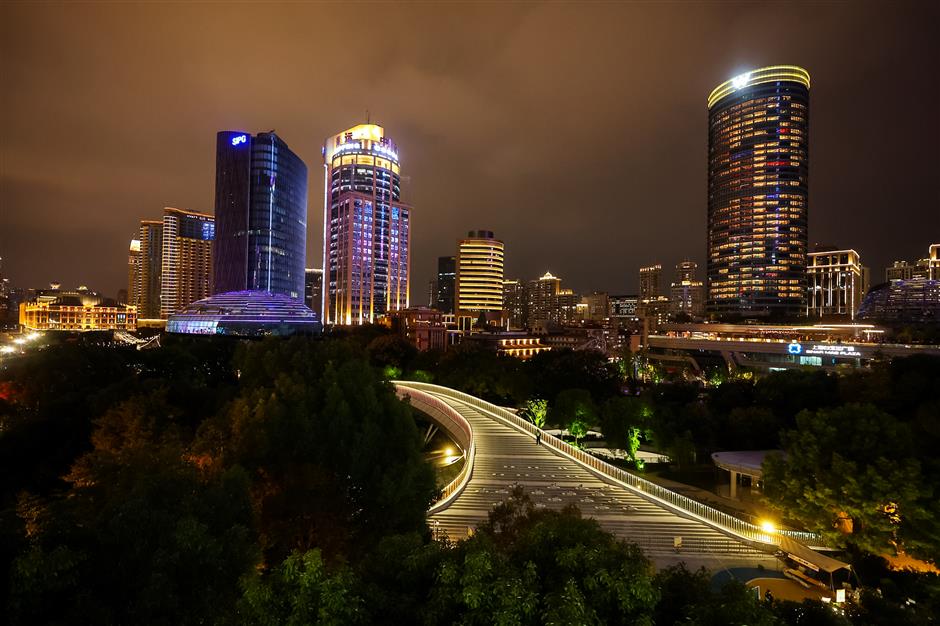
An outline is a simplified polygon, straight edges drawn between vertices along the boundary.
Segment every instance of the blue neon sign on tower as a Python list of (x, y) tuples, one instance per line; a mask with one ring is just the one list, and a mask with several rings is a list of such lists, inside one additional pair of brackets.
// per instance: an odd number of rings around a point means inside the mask
[(247, 142), (247, 136), (243, 134), (238, 136), (233, 137), (231, 141), (232, 146), (236, 146)]
[(788, 346), (788, 350), (789, 354), (796, 355), (801, 354), (803, 349), (801, 344), (794, 340)]

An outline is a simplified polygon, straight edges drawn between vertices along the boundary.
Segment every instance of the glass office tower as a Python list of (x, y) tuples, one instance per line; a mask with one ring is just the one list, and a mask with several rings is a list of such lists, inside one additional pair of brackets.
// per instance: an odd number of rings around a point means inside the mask
[(324, 323), (345, 325), (371, 323), (387, 312), (409, 307), (409, 292), (411, 207), (400, 202), (400, 165), (397, 146), (386, 136), (382, 127), (374, 124), (361, 124), (329, 137), (323, 148), (325, 175), (324, 224)]
[(244, 290), (265, 291), (303, 300), (306, 247), (307, 207), (307, 169), (303, 161), (273, 132), (252, 135), (237, 131), (222, 131), (217, 134), (217, 156), (215, 212), (216, 228), (213, 252), (213, 292), (218, 293)]
[(438, 257), (436, 304), (436, 308), (443, 313), (454, 314), (455, 300), (456, 266), (456, 257), (452, 256)]
[(716, 315), (748, 317), (765, 316), (783, 317), (804, 315), (806, 310), (807, 215), (808, 211), (808, 133), (810, 76), (806, 70), (795, 66), (773, 66), (746, 72), (718, 86), (708, 97), (708, 192), (707, 311)]

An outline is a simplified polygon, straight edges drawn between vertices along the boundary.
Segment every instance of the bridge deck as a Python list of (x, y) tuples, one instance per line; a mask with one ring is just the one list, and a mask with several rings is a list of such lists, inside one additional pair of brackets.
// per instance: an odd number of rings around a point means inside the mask
[[(523, 486), (538, 508), (560, 509), (569, 504), (576, 504), (584, 516), (596, 519), (602, 527), (621, 538), (638, 544), (653, 561), (661, 565), (683, 560), (691, 564), (722, 565), (759, 564), (776, 570), (777, 563), (775, 559), (696, 520), (683, 517), (646, 500), (619, 485), (606, 481), (574, 462), (557, 454), (550, 448), (536, 444), (533, 438), (458, 400), (434, 394), (465, 417), (472, 424), (476, 446), (476, 458), (471, 478), (463, 492), (447, 508), (433, 514), (430, 519), (433, 528), (455, 539), (463, 538), (486, 517), (494, 505), (506, 499), (514, 483)], [(673, 540), (681, 536), (682, 547), (676, 552)]]

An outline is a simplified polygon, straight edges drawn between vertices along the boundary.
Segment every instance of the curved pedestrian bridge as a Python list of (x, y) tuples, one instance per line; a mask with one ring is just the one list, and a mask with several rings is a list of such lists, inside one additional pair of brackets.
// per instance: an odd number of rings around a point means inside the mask
[(712, 568), (748, 564), (777, 569), (778, 563), (772, 556), (778, 541), (758, 528), (609, 465), (543, 432), (540, 445), (535, 442), (536, 427), (509, 411), (469, 395), (445, 387), (406, 381), (395, 381), (397, 392), (447, 430), (468, 456), (462, 473), (446, 488), (440, 500), (429, 510), (429, 521), (435, 533), (458, 539), (468, 536), (476, 526), (486, 519), (493, 506), (507, 499), (514, 485), (521, 485), (538, 508), (560, 509), (574, 503), (585, 517), (595, 518), (605, 530), (641, 546), (648, 557), (661, 566), (681, 560), (693, 565), (703, 564)]

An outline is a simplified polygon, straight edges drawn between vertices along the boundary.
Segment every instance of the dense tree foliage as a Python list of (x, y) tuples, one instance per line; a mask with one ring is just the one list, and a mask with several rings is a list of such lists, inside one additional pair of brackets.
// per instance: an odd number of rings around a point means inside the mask
[[(618, 541), (573, 509), (552, 512), (536, 508), (518, 491), (470, 538), (455, 544), (432, 540), (424, 518), (435, 487), (412, 415), (384, 379), (392, 372), (453, 386), (567, 426), (601, 426), (612, 444), (634, 451), (642, 439), (686, 462), (714, 449), (784, 446), (789, 455), (768, 469), (768, 494), (807, 524), (841, 538), (832, 523), (851, 519), (850, 548), (876, 552), (897, 544), (922, 557), (937, 554), (940, 541), (935, 485), (940, 484), (939, 365), (936, 359), (899, 359), (864, 373), (784, 372), (755, 381), (736, 379), (711, 388), (673, 382), (622, 393), (623, 372), (598, 354), (557, 350), (523, 362), (467, 345), (443, 354), (417, 353), (380, 329), (366, 329), (318, 340), (301, 339), (253, 342), (171, 340), (158, 351), (55, 345), (19, 360), (0, 374), (0, 609), (9, 623), (324, 624), (391, 623), (560, 623), (837, 624), (845, 621), (817, 604), (761, 603), (737, 583), (712, 590), (708, 573), (677, 567), (655, 574), (636, 546)], [(928, 623), (940, 603), (936, 578), (877, 571), (858, 575), (877, 587), (848, 618), (855, 623)]]
[[(420, 439), (409, 407), (398, 400), (353, 340), (325, 342), (298, 339), (240, 344), (216, 341), (175, 344), (152, 352), (72, 346), (52, 347), (24, 360), (5, 376), (15, 391), (4, 406), (0, 461), (3, 465), (3, 557), (9, 615), (18, 623), (65, 623), (82, 614), (91, 623), (219, 623), (243, 595), (246, 611), (262, 602), (264, 584), (250, 579), (269, 568), (289, 586), (298, 567), (312, 577), (315, 563), (309, 551), (340, 561), (368, 551), (386, 535), (398, 532), (426, 533), (425, 514), (435, 489), (433, 472), (423, 459)], [(295, 551), (305, 558), (279, 565)]]

